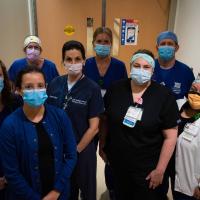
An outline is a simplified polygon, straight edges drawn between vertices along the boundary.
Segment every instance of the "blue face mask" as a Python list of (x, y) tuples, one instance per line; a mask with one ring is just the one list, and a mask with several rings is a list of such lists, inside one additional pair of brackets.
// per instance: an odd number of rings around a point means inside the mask
[(46, 90), (47, 89), (36, 89), (34, 90), (23, 90), (23, 98), (24, 102), (28, 104), (29, 106), (33, 107), (37, 107), (43, 105), (48, 96), (47, 97)]
[(130, 75), (131, 79), (139, 85), (142, 85), (151, 80), (152, 73), (146, 70), (139, 68), (132, 67)]
[(97, 55), (101, 57), (105, 57), (109, 55), (110, 55), (111, 46), (109, 45), (104, 45), (96, 44), (94, 48), (95, 51)]
[(4, 87), (4, 79), (2, 78), (0, 78), (0, 93), (1, 93)]
[(175, 53), (175, 48), (171, 46), (162, 46), (158, 47), (158, 50), (159, 58), (164, 61), (169, 61), (174, 57)]

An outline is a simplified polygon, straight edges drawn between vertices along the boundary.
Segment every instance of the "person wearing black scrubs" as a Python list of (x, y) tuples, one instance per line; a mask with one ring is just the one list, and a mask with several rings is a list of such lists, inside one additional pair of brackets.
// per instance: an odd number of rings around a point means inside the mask
[(76, 41), (69, 41), (64, 44), (62, 51), (62, 58), (65, 69), (67, 74), (56, 78), (49, 84), (48, 89), (48, 103), (50, 103), (64, 109), (67, 113), (71, 119), (77, 144), (77, 148), (78, 160), (74, 172), (72, 176), (71, 187), (71, 195), (70, 200), (78, 200), (79, 190), (81, 191), (81, 196), (83, 200), (96, 200), (96, 146), (94, 140), (94, 138), (98, 131), (99, 119), (99, 115), (104, 112), (103, 100), (101, 96), (101, 91), (99, 86), (94, 82), (85, 76), (82, 72), (83, 66), (85, 62), (85, 51), (83, 46), (80, 42)]
[(153, 54), (147, 50), (139, 50), (131, 57), (131, 68), (130, 79), (122, 80), (112, 85), (107, 91), (104, 98), (105, 102), (105, 108), (106, 124), (104, 124), (104, 134), (101, 138), (101, 142), (104, 143), (104, 151), (113, 171), (116, 196), (116, 200), (163, 200), (165, 195), (160, 192), (160, 185), (165, 182), (164, 175), (166, 168), (175, 147), (177, 135), (178, 108), (174, 96), (163, 86), (151, 81), (151, 78), (155, 64)]

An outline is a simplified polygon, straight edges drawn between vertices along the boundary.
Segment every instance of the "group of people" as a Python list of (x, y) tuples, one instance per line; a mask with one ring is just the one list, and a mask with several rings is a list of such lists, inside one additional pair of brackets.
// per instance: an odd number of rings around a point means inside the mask
[[(62, 63), (66, 73), (60, 77), (54, 63), (41, 57), (42, 47), (40, 39), (36, 36), (28, 36), (24, 42), (24, 48), (25, 58), (14, 61), (7, 74), (5, 65), (0, 60), (0, 186), (0, 199), (4, 200), (79, 200), (96, 200), (96, 170), (97, 166), (96, 151), (99, 142), (99, 154), (105, 162), (105, 179), (111, 200), (166, 200), (170, 177), (173, 196), (174, 200), (191, 200), (200, 199), (200, 161), (198, 157), (200, 122), (200, 79), (195, 79), (192, 70), (174, 57), (179, 47), (177, 36), (172, 32), (166, 31), (159, 34), (157, 38), (158, 59), (155, 59), (153, 53), (145, 48), (135, 52), (130, 59), (130, 73), (128, 78), (125, 63), (111, 56), (112, 41), (112, 31), (106, 27), (98, 27), (93, 34), (93, 45), (96, 56), (86, 59), (85, 47), (78, 41), (71, 40), (64, 43), (62, 50)], [(186, 97), (185, 104), (178, 106), (177, 102)]]

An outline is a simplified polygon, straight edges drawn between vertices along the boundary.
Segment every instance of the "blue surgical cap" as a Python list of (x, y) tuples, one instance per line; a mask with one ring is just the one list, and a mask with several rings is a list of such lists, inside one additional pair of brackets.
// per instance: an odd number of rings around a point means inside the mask
[(176, 34), (172, 32), (168, 31), (164, 31), (166, 32), (162, 32), (158, 35), (157, 40), (157, 44), (159, 45), (162, 40), (166, 39), (170, 39), (174, 41), (174, 42), (178, 44), (178, 40)]

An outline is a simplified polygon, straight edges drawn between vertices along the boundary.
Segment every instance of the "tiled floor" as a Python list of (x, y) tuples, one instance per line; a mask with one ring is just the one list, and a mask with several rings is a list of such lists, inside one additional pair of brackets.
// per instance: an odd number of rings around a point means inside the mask
[[(109, 200), (108, 190), (107, 192), (106, 190), (104, 175), (104, 163), (100, 157), (98, 155), (97, 158), (97, 200)], [(169, 196), (169, 200), (172, 200), (171, 194), (171, 190), (168, 195)]]

